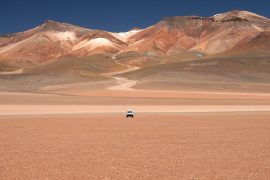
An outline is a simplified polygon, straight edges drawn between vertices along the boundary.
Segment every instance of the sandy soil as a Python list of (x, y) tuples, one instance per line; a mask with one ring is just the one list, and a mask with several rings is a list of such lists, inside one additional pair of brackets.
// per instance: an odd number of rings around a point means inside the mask
[(122, 91), (127, 91), (134, 90), (133, 87), (134, 86), (137, 84), (137, 81), (133, 80), (125, 79), (127, 78), (118, 77), (114, 77), (114, 80), (115, 78), (117, 84), (115, 85), (110, 86), (105, 89), (113, 90)]
[(22, 69), (19, 69), (12, 71), (0, 72), (0, 75), (10, 75), (21, 74), (25, 71)]
[(152, 114), (138, 114), (134, 120), (126, 120), (121, 116), (115, 114), (79, 116), (0, 116), (0, 179), (268, 179), (270, 175), (270, 124), (270, 113), (191, 113), (185, 114), (156, 115)]
[(0, 105), (131, 105), (129, 106), (138, 105), (270, 105), (270, 94), (264, 93), (245, 93), (223, 92), (193, 92), (181, 91), (175, 92), (173, 91), (169, 92), (163, 91), (159, 92), (155, 91), (128, 91), (90, 90), (86, 91), (82, 90), (73, 90), (69, 91), (67, 90), (58, 93), (64, 93), (62, 94), (20, 93), (10, 92), (0, 92)]
[[(134, 90), (135, 81), (115, 77), (117, 84), (110, 82), (107, 89), (88, 88), (96, 85), (88, 83), (51, 86), (43, 89), (38, 93), (22, 93), (0, 92), (0, 179), (176, 179), (267, 179), (270, 175), (270, 119), (270, 93), (219, 91), (199, 91), (145, 90)], [(135, 119), (126, 120), (124, 112), (131, 107), (135, 112)], [(104, 87), (101, 82), (97, 87)]]

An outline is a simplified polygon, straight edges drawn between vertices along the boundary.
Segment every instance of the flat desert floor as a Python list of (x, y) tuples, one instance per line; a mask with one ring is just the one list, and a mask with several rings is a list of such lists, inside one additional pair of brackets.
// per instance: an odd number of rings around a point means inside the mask
[(168, 114), (138, 114), (135, 119), (127, 120), (119, 114), (94, 115), (48, 116), (2, 116), (0, 122), (0, 179), (268, 179), (270, 175), (270, 113), (266, 112), (256, 113), (190, 113)]
[[(270, 179), (270, 94), (264, 93), (204, 92), (179, 91), (175, 92), (158, 91), (117, 91), (111, 90), (89, 91), (82, 91), (72, 90), (55, 94), (51, 92), (43, 93), (22, 93), (0, 92), (0, 179), (178, 179)], [(125, 119), (125, 111), (131, 107), (135, 112), (135, 119)]]

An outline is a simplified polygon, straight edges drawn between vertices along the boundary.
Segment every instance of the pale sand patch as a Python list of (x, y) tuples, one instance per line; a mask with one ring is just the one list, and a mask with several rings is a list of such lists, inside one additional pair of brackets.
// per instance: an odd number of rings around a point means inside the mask
[(119, 74), (130, 72), (133, 71), (140, 69), (139, 67), (135, 67), (131, 66), (133, 67), (126, 65), (125, 65), (116, 60), (115, 61), (116, 63), (123, 66), (125, 66), (129, 69), (127, 69), (120, 71), (105, 73), (101, 75), (108, 76), (120, 75)]
[(137, 81), (133, 80), (125, 79), (127, 78), (117, 77), (113, 77), (117, 82), (116, 81), (117, 85), (113, 85), (106, 88), (106, 89), (120, 91), (131, 91), (135, 89), (131, 88), (137, 84)]
[(43, 115), (66, 114), (97, 114), (102, 113), (100, 114), (115, 113), (125, 113), (127, 109), (133, 109), (135, 113), (193, 113), (228, 112), (270, 112), (270, 105), (133, 105), (88, 105), (0, 105), (0, 115)]
[(12, 71), (0, 72), (0, 75), (10, 75), (21, 74), (25, 71), (22, 69), (19, 69)]

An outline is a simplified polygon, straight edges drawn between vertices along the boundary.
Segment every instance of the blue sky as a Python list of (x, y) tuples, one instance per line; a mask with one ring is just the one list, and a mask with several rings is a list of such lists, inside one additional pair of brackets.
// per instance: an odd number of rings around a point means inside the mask
[(135, 27), (144, 28), (159, 21), (164, 17), (169, 16), (196, 15), (203, 16), (210, 16), (219, 13), (237, 9), (240, 10), (247, 10), (270, 18), (270, 0), (237, 0), (189, 0), (185, 1), (177, 0), (168, 0), (164, 1), (152, 0), (134, 0), (130, 1), (126, 0), (78, 0), (74, 1), (54, 0), (45, 0), (41, 1), (35, 0), (5, 0), (0, 3), (0, 34), (12, 33), (26, 30), (38, 26), (46, 20), (52, 20), (74, 24), (94, 29), (100, 29), (117, 32), (126, 31)]

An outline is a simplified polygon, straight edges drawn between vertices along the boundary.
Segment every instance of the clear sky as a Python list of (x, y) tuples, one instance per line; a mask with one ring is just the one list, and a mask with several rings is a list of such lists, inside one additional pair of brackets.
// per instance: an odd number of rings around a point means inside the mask
[(94, 29), (100, 29), (117, 32), (126, 31), (135, 27), (144, 28), (159, 21), (164, 17), (169, 16), (196, 15), (203, 16), (211, 16), (218, 13), (237, 9), (238, 10), (247, 10), (270, 18), (270, 0), (184, 0), (186, 1), (178, 0), (78, 0), (74, 1), (66, 0), (2, 0), (0, 4), (0, 34), (4, 34), (22, 31), (38, 26), (46, 20), (51, 20), (70, 23)]

